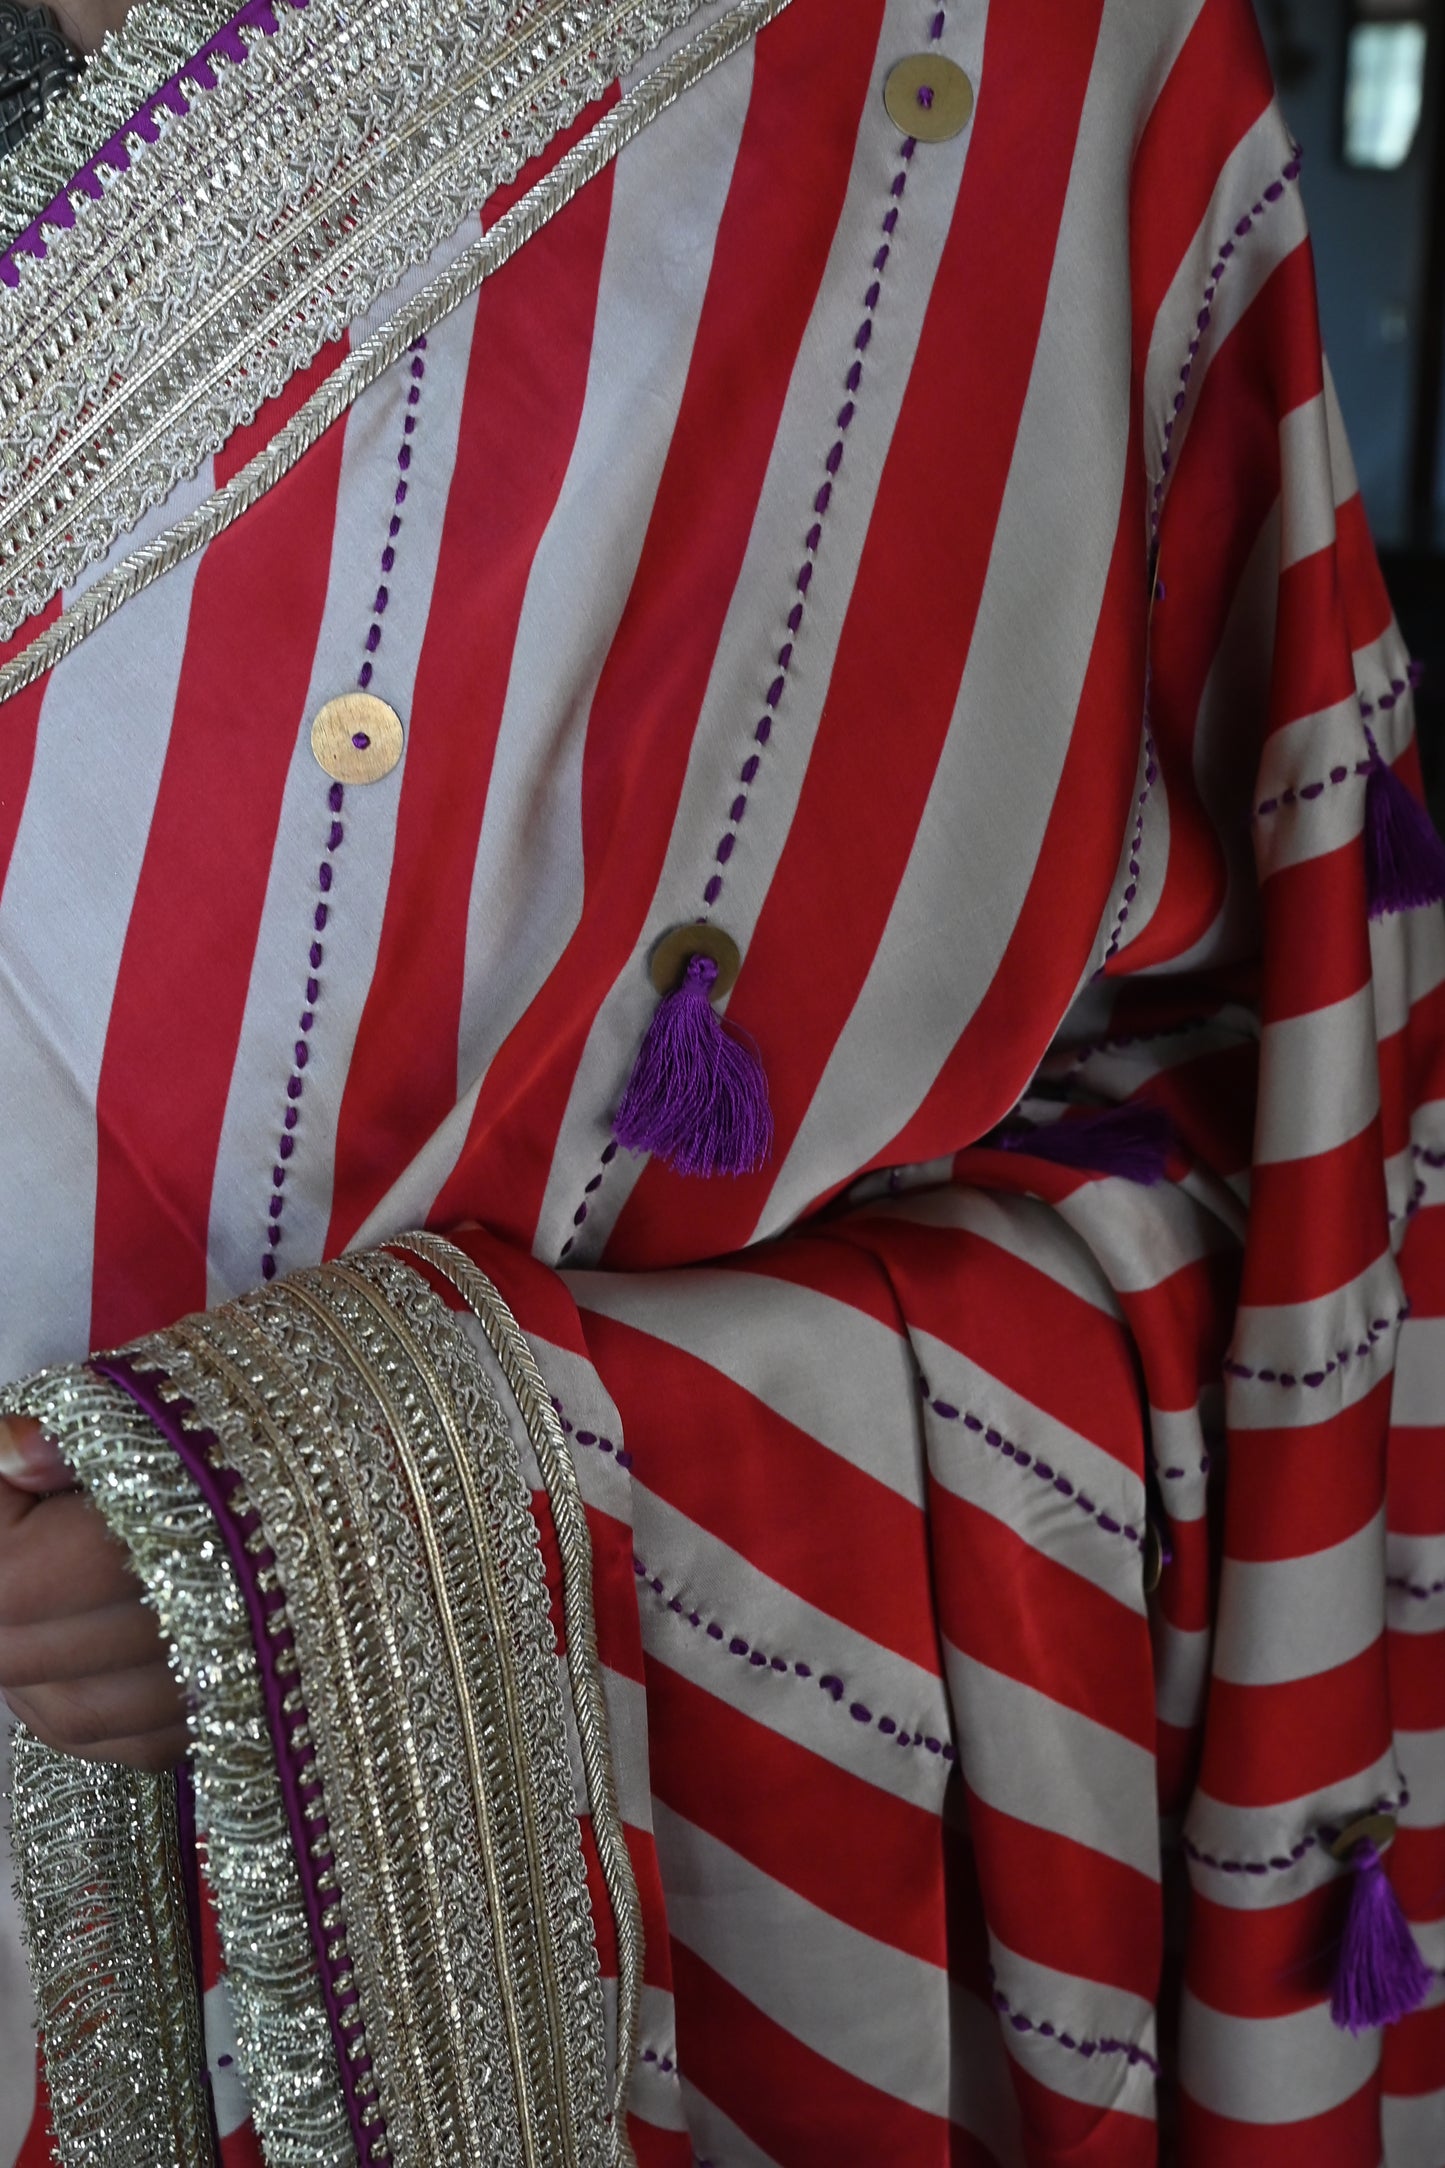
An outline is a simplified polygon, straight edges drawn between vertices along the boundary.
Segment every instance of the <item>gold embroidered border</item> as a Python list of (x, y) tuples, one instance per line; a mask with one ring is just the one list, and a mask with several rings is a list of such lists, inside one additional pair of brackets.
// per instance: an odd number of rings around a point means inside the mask
[[(96, 203), (81, 196), (72, 228), (52, 235), (45, 262), (21, 258), (19, 287), (0, 291), (0, 469), (8, 478), (0, 518), (0, 637), (8, 636), (224, 441), (327, 342), (434, 249), (580, 111), (694, 13), (701, 0), (512, 0), (506, 10), (452, 0), (360, 0), (353, 11), (314, 0), (305, 11), (284, 10), (274, 35), (249, 35), (245, 65), (219, 63), (222, 80), (186, 120), (170, 118)], [(343, 363), (271, 447), (189, 519), (127, 559), (0, 673), (0, 700), (27, 683), (142, 585), (215, 534), (273, 483), (389, 362), (509, 257), (638, 131), (787, 5), (789, 0), (743, 0), (645, 77), (534, 190)]]
[[(269, 2168), (356, 2168), (315, 1966), (243, 1600), (216, 1542), (213, 1517), (169, 1445), (122, 1390), (85, 1369), (48, 1372), (5, 1392), (6, 1408), (38, 1418), (131, 1556), (167, 1639), (190, 1705), (197, 1806), (226, 1948), (240, 2059)], [(178, 2072), (188, 2068), (199, 2087), (201, 2067), (190, 1951), (174, 1942), (143, 1998), (144, 1965), (122, 1961), (138, 1951), (162, 1949), (146, 1924), (129, 1787), (152, 1781), (32, 1748), (16, 1782), (16, 1867), (29, 1896), (31, 1966), (45, 2022), (47, 2068), (64, 2168), (210, 2168), (209, 2118), (177, 2102)], [(98, 1920), (89, 1862), (66, 1849), (75, 1843), (110, 1864)], [(118, 1962), (97, 1965), (96, 1926), (102, 1926)]]
[(546, 1383), (513, 1314), (492, 1281), (457, 1246), (429, 1233), (412, 1233), (390, 1244), (427, 1262), (457, 1289), (478, 1321), (512, 1391), (546, 1487), (563, 1566), (563, 1590), (572, 1695), (594, 1833), (613, 1916), (618, 1952), (616, 2069), (613, 2113), (625, 2129), (625, 2105), (636, 2047), (643, 1965), (643, 1934), (640, 1905), (617, 1796), (594, 1615), (591, 1542), (575, 1469)]

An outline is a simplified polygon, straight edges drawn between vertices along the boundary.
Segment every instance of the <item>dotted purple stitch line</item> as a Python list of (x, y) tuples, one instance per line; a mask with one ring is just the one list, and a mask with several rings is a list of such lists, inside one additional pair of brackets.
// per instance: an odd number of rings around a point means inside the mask
[(842, 1677), (832, 1673), (821, 1673), (809, 1663), (766, 1654), (743, 1637), (686, 1605), (680, 1597), (669, 1593), (663, 1580), (651, 1573), (644, 1561), (634, 1555), (635, 1577), (666, 1603), (666, 1608), (734, 1657), (747, 1662), (752, 1669), (763, 1670), (798, 1681), (813, 1682), (840, 1709), (846, 1704), (847, 1712), (856, 1724), (872, 1727), (901, 1746), (922, 1749), (948, 1763), (956, 1760), (956, 1750), (951, 1743), (926, 1734), (911, 1734), (890, 1715), (878, 1715), (860, 1700), (846, 1701), (848, 1690)]
[(1160, 2064), (1150, 2053), (1135, 2043), (1113, 2038), (1078, 2039), (1067, 2030), (1056, 2027), (1051, 2021), (1034, 2019), (1017, 2009), (1003, 1991), (995, 1987), (992, 1996), (993, 2007), (1019, 2033), (1036, 2033), (1089, 2061), (1097, 2055), (1123, 2055), (1132, 2066), (1142, 2065), (1157, 2077), (1160, 2073)]
[(1055, 1470), (1053, 1464), (1017, 1445), (994, 1426), (985, 1424), (976, 1414), (932, 1396), (927, 1380), (919, 1379), (920, 1390), (932, 1412), (945, 1421), (958, 1422), (1022, 1472), (1032, 1475), (1070, 1502), (1108, 1534), (1115, 1536), (1142, 1550), (1145, 1540), (1142, 1532), (1131, 1524), (1123, 1523), (1095, 1504), (1071, 1479)]
[(614, 1442), (605, 1436), (586, 1430), (575, 1430), (573, 1425), (565, 1416), (562, 1403), (553, 1396), (552, 1403), (564, 1435), (571, 1437), (578, 1446), (600, 1451), (603, 1455), (615, 1458), (617, 1466), (625, 1470), (630, 1470), (633, 1464), (632, 1455), (624, 1448), (615, 1446)]
[[(1292, 786), (1260, 802), (1254, 809), (1254, 818), (1267, 817), (1297, 802), (1311, 802), (1323, 796), (1329, 787), (1337, 787), (1354, 778), (1368, 776), (1374, 763), (1368, 758), (1348, 764), (1336, 764), (1325, 779), (1317, 779), (1297, 787)], [(1367, 720), (1379, 710), (1391, 711), (1410, 687), (1419, 683), (1421, 674), (1418, 664), (1411, 663), (1405, 679), (1392, 679), (1389, 691), (1380, 694), (1374, 703), (1360, 695), (1357, 703), (1361, 717)]]
[(644, 2047), (639, 2052), (640, 2062), (656, 2069), (662, 2076), (678, 2076), (678, 2064), (667, 2054), (651, 2047)]
[[(743, 761), (724, 831), (714, 851), (716, 868), (703, 887), (704, 919), (718, 901), (725, 885), (725, 869), (732, 857), (790, 673), (797, 638), (804, 621), (825, 524), (844, 459), (847, 435), (856, 416), (856, 406), (907, 183), (907, 168), (919, 146), (910, 136), (901, 146), (902, 169), (894, 176), (881, 229), (882, 239), (872, 259), (872, 281), (865, 296), (863, 316), (852, 341), (853, 358), (844, 378), (845, 401), (835, 417), (835, 437), (824, 459), (824, 478), (813, 500), (813, 521), (804, 542), (804, 558), (794, 580), (793, 600), (785, 621), (786, 636), (775, 658), (775, 673), (764, 696), (763, 713), (753, 730), (753, 748)], [(558, 1261), (566, 1260), (589, 1213), (589, 1200), (601, 1186), (605, 1170), (617, 1155), (614, 1143), (602, 1152), (599, 1165), (573, 1217), (574, 1230), (562, 1247)], [(946, 10), (937, 10), (929, 31), (933, 43), (942, 39), (946, 25)]]
[[(1178, 386), (1165, 422), (1159, 472), (1153, 488), (1150, 514), (1151, 562), (1157, 559), (1165, 492), (1172, 465), (1174, 433), (1187, 404), (1190, 379), (1212, 321), (1212, 306), (1238, 245), (1272, 205), (1284, 196), (1287, 185), (1298, 177), (1301, 161), (1297, 151), (1249, 212), (1236, 221), (1232, 233), (1220, 245), (1206, 283), (1187, 352), (1178, 372)], [(1149, 696), (1146, 688), (1144, 724), (1145, 771), (1143, 784), (1137, 799), (1134, 830), (1128, 860), (1128, 879), (1102, 962), (1094, 977), (1098, 977), (1118, 953), (1138, 887), (1146, 810), (1158, 775), (1157, 750), (1150, 723)], [(1153, 587), (1158, 601), (1166, 599), (1163, 583), (1156, 580)]]
[[(1333, 1844), (1347, 1823), (1337, 1825), (1325, 1824), (1296, 1840), (1287, 1853), (1277, 1854), (1265, 1860), (1244, 1860), (1219, 1857), (1199, 1847), (1186, 1835), (1181, 1837), (1182, 1849), (1197, 1863), (1226, 1874), (1245, 1874), (1259, 1878), (1274, 1872), (1288, 1871), (1313, 1850)], [(1377, 1798), (1370, 1812), (1398, 1815), (1410, 1801), (1409, 1789), (1403, 1788), (1397, 1796), (1383, 1795)]]
[(1445, 1592), (1445, 1579), (1437, 1580), (1429, 1584), (1416, 1584), (1404, 1576), (1387, 1576), (1386, 1587), (1416, 1600), (1425, 1601)]
[(1239, 243), (1285, 194), (1288, 185), (1297, 179), (1301, 168), (1301, 154), (1296, 150), (1277, 178), (1264, 189), (1262, 196), (1234, 225), (1232, 233), (1221, 243), (1207, 280), (1186, 357), (1178, 372), (1178, 386), (1165, 424), (1159, 474), (1154, 485), (1151, 509), (1151, 529), (1156, 544), (1159, 536), (1164, 497), (1172, 462), (1172, 438), (1188, 401), (1188, 388), (1195, 364), (1211, 324), (1213, 303)]
[[(324, 852), (317, 871), (318, 900), (314, 908), (304, 1007), (299, 1020), (299, 1035), (293, 1047), (293, 1068), (286, 1087), (287, 1100), (268, 1202), (267, 1246), (260, 1265), (264, 1280), (274, 1279), (278, 1269), (277, 1253), (282, 1244), (286, 1178), (295, 1150), (312, 1035), (320, 999), (324, 946), (321, 938), (328, 926), (335, 856), (344, 841), (344, 786), (335, 780), (326, 793), (329, 820)], [(365, 691), (373, 677), (373, 659), (381, 646), (383, 620), (390, 598), (386, 582), (395, 564), (395, 544), (402, 527), (401, 510), (407, 500), (411, 447), (425, 366), (423, 356), (427, 343), (424, 334), (413, 343), (402, 441), (396, 458), (399, 471), (386, 540), (380, 559), (382, 577), (375, 594), (357, 686)]]
[(1275, 1384), (1288, 1389), (1303, 1387), (1316, 1389), (1324, 1384), (1329, 1376), (1348, 1366), (1352, 1360), (1369, 1358), (1381, 1338), (1395, 1331), (1410, 1316), (1410, 1305), (1406, 1302), (1392, 1319), (1375, 1320), (1367, 1330), (1366, 1338), (1353, 1349), (1341, 1349), (1320, 1368), (1300, 1374), (1268, 1367), (1251, 1368), (1226, 1357), (1222, 1367), (1227, 1374), (1244, 1380)]
[(1146, 689), (1145, 711), (1143, 727), (1145, 759), (1143, 781), (1136, 797), (1135, 818), (1127, 865), (1128, 877), (1106, 949), (1104, 960), (1093, 975), (1096, 979), (1101, 976), (1109, 961), (1118, 953), (1141, 876), (1142, 850), (1146, 811), (1158, 773), (1157, 750), (1152, 730), (1148, 693)]

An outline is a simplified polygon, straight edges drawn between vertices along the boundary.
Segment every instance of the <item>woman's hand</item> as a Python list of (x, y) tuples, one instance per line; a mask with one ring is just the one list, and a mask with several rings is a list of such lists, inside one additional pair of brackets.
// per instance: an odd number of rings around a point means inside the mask
[(183, 1759), (187, 1742), (182, 1695), (166, 1660), (156, 1616), (144, 1603), (125, 1551), (109, 1534), (95, 1507), (74, 1488), (69, 1473), (34, 1422), (0, 1420), (0, 1692), (16, 1716), (48, 1746), (77, 1756), (159, 1771)]

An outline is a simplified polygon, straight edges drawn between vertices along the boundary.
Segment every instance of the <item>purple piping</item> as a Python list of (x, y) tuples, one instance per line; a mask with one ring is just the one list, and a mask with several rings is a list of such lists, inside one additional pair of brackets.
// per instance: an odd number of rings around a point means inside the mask
[[(102, 146), (30, 225), (20, 234), (0, 258), (0, 281), (14, 288), (20, 282), (16, 253), (43, 260), (48, 252), (43, 230), (46, 226), (67, 229), (75, 223), (74, 193), (98, 201), (106, 188), (101, 169), (123, 174), (132, 162), (126, 139), (137, 134), (148, 144), (158, 139), (157, 115), (163, 111), (180, 118), (191, 109), (187, 90), (206, 92), (216, 89), (218, 79), (210, 61), (223, 58), (242, 65), (249, 55), (244, 30), (273, 36), (280, 24), (271, 0), (245, 0), (245, 4), (170, 78), (136, 110), (119, 131)], [(308, 0), (283, 0), (288, 7), (303, 9)]]
[(320, 1891), (315, 1880), (324, 1861), (313, 1860), (310, 1847), (327, 1825), (306, 1823), (300, 1757), (290, 1744), (291, 1729), (308, 1721), (305, 1709), (288, 1718), (281, 1705), (289, 1689), (275, 1671), (276, 1656), (295, 1647), (291, 1635), (271, 1636), (266, 1629), (268, 1606), (257, 1585), (257, 1574), (263, 1564), (274, 1570), (274, 1555), (269, 1549), (256, 1559), (245, 1548), (245, 1537), (261, 1525), (254, 1512), (239, 1520), (228, 1504), (242, 1480), (233, 1470), (213, 1466), (206, 1449), (217, 1442), (210, 1431), (186, 1431), (181, 1418), (188, 1402), (168, 1403), (160, 1398), (154, 1382), (120, 1357), (97, 1357), (89, 1367), (124, 1391), (165, 1437), (206, 1501), (234, 1569), (250, 1623), (259, 1678), (313, 1946), (317, 1972), (331, 2028), (339, 2077), (359, 2161), (369, 2160), (385, 2126), (364, 2124), (356, 2086), (373, 2068), (368, 2054), (353, 2063), (348, 2053), (347, 2030), (355, 2031), (356, 1991), (338, 1997), (334, 1979), (350, 1960), (329, 1961), (326, 1943), (345, 1932), (345, 1923), (329, 1931), (322, 1925), (322, 1911), (340, 1903), (338, 1896)]

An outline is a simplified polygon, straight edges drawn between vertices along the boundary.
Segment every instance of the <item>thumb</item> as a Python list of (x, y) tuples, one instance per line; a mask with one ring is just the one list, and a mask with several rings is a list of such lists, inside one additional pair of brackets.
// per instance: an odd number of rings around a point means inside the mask
[(45, 1436), (39, 1424), (32, 1419), (17, 1417), (0, 1420), (0, 1479), (16, 1490), (33, 1494), (46, 1494), (75, 1488), (74, 1479), (58, 1450)]

